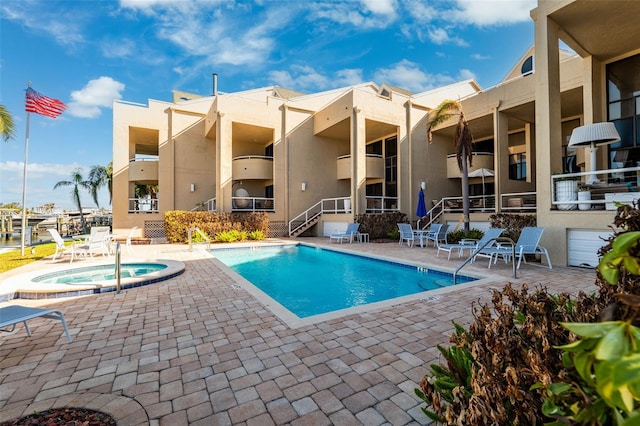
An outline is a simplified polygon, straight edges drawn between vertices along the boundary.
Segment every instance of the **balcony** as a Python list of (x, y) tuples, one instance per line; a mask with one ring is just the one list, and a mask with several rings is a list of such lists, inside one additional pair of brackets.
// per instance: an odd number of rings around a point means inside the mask
[(366, 213), (381, 213), (385, 212), (398, 211), (398, 197), (373, 196), (366, 196)]
[(257, 197), (245, 196), (240, 197), (234, 196), (232, 199), (232, 212), (274, 212), (274, 198)]
[(551, 195), (552, 203), (552, 208), (560, 210), (574, 210), (578, 209), (582, 211), (607, 210), (617, 210), (617, 203), (630, 204), (640, 199), (640, 167), (630, 167), (628, 168), (601, 170), (577, 173), (552, 175)]
[[(385, 167), (384, 159), (381, 155), (373, 154), (366, 154), (366, 179), (384, 179)], [(351, 179), (352, 174), (351, 165), (351, 154), (338, 157), (337, 162), (337, 180), (347, 179)]]
[(130, 159), (128, 173), (130, 182), (135, 182), (141, 184), (148, 184), (157, 183), (158, 179), (158, 159), (134, 159)]
[(273, 180), (273, 157), (253, 155), (236, 157), (232, 160), (232, 172), (234, 180)]
[[(468, 173), (470, 173), (481, 168), (493, 170), (494, 168), (494, 154), (486, 152), (472, 152), (473, 160), (473, 166), (469, 168)], [(461, 178), (462, 176), (457, 163), (456, 154), (449, 154), (447, 157), (447, 178)]]
[(146, 198), (146, 199), (133, 198), (129, 198), (129, 202), (128, 213), (136, 214), (141, 213), (159, 213), (158, 202), (159, 201), (157, 198), (151, 199)]

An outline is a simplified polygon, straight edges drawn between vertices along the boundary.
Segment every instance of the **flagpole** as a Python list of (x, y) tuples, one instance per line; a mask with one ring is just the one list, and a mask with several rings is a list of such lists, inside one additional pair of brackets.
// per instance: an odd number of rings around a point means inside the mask
[(23, 181), (22, 204), (22, 214), (21, 237), (21, 257), (24, 257), (25, 253), (25, 235), (27, 223), (26, 212), (26, 198), (27, 176), (28, 147), (29, 136), (30, 122), (30, 112), (27, 112), (27, 122), (26, 127), (25, 148), (24, 156), (23, 175)]

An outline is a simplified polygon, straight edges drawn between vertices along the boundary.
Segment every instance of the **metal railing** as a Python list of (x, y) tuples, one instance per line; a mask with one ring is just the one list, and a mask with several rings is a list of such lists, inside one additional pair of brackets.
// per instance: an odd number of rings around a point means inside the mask
[(518, 193), (510, 193), (500, 194), (500, 209), (503, 211), (536, 211), (537, 207), (537, 196), (536, 192), (520, 192)]
[(566, 174), (551, 175), (551, 191), (552, 207), (561, 210), (574, 210), (578, 209), (583, 211), (596, 210), (617, 210), (616, 203), (630, 204), (640, 199), (640, 167), (629, 167), (625, 168), (613, 169)]
[(150, 199), (129, 198), (129, 204), (128, 213), (155, 213), (159, 212), (158, 204), (159, 202), (158, 198)]
[(274, 198), (258, 197), (243, 196), (239, 197), (235, 196), (237, 197), (232, 197), (232, 211), (237, 212), (254, 212), (258, 211), (273, 212), (275, 211), (274, 206)]
[[(511, 255), (513, 275), (513, 279), (517, 279), (517, 271), (515, 259), (515, 242), (511, 238), (505, 237), (497, 237), (489, 240), (484, 244), (472, 252), (469, 257), (462, 262), (456, 269), (453, 274), (453, 285), (455, 285), (457, 281), (457, 275), (460, 270), (474, 259), (477, 254), (479, 253), (489, 245), (501, 241), (509, 243), (511, 246), (512, 251)], [(491, 259), (488, 261), (491, 262)]]
[(211, 241), (209, 237), (201, 230), (197, 227), (193, 227), (188, 230), (188, 239), (189, 251), (193, 251), (193, 241), (192, 237), (194, 232), (198, 234), (200, 237), (204, 239), (207, 245), (207, 250), (209, 250), (210, 249)]
[(398, 211), (398, 197), (376, 196), (366, 196), (366, 213), (380, 213), (390, 211)]
[(339, 197), (337, 198), (333, 198), (323, 199), (318, 202), (289, 221), (289, 235), (293, 235), (297, 231), (305, 226), (324, 213), (351, 213), (350, 197)]
[(217, 211), (216, 202), (216, 198), (212, 198), (199, 204), (190, 210), (192, 211)]

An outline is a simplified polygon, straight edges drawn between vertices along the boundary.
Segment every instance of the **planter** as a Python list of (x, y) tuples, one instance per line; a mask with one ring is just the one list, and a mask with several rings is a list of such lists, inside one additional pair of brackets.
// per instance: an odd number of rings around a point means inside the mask
[(351, 199), (349, 198), (345, 199), (344, 200), (344, 209), (345, 213), (350, 213), (351, 209)]
[[(590, 201), (591, 199), (591, 192), (589, 191), (579, 191), (577, 194), (578, 197), (578, 201)], [(590, 210), (591, 208), (591, 204), (589, 203), (581, 203), (583, 204), (578, 204), (579, 211), (580, 210)]]
[[(578, 182), (573, 180), (566, 180), (564, 181), (558, 181), (555, 183), (556, 187), (556, 201), (562, 202), (563, 201), (577, 201), (577, 192)], [(575, 204), (557, 204), (557, 208), (560, 210), (575, 210), (578, 206)]]

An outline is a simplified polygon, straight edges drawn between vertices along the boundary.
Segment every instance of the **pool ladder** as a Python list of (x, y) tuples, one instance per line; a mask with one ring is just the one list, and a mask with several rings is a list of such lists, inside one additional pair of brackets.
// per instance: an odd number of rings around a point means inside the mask
[[(456, 283), (457, 275), (460, 270), (469, 263), (473, 260), (477, 253), (478, 253), (489, 245), (495, 242), (508, 242), (511, 244), (512, 252), (511, 256), (513, 273), (513, 278), (517, 280), (517, 275), (515, 257), (515, 245), (514, 241), (510, 238), (506, 237), (498, 237), (488, 241), (482, 246), (473, 251), (469, 257), (458, 266), (453, 274), (453, 285), (457, 284)], [(489, 261), (491, 262), (491, 258)]]

